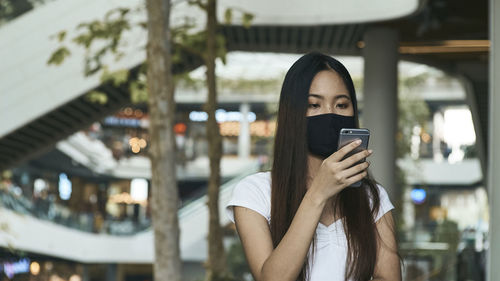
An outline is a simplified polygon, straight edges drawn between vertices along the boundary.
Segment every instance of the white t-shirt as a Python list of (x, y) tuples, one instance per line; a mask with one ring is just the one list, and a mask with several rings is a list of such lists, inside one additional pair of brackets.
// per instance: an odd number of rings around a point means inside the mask
[[(344, 281), (345, 270), (345, 266), (347, 255), (347, 242), (343, 227), (341, 220), (338, 220), (328, 226), (318, 223), (316, 230), (316, 251), (313, 261), (311, 255), (312, 245), (309, 250), (309, 264), (311, 265), (310, 276), (310, 281)], [(226, 206), (226, 213), (229, 219), (234, 222), (233, 206), (242, 206), (253, 210), (262, 215), (270, 224), (271, 204), (271, 174), (268, 170), (267, 172), (260, 172), (247, 176), (237, 183), (233, 191), (232, 198)], [(377, 185), (380, 199), (380, 208), (375, 220), (376, 222), (387, 212), (394, 208), (393, 204), (390, 201), (387, 193), (382, 186)]]

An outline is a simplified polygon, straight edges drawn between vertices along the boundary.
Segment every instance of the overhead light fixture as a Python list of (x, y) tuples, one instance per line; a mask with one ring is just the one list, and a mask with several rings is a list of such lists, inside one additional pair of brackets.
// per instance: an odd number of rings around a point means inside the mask
[(35, 276), (39, 274), (40, 270), (40, 264), (37, 262), (35, 261), (31, 263), (30, 267), (30, 271), (32, 275), (36, 275)]

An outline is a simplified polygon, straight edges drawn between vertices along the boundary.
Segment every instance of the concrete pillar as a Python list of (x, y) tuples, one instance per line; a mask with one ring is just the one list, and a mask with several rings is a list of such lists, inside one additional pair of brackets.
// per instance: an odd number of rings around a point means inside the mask
[(83, 264), (82, 267), (82, 281), (90, 281), (89, 266), (87, 264)]
[[(460, 77), (459, 79), (464, 87), (466, 95), (466, 100), (471, 112), (475, 133), (476, 137), (475, 146), (479, 160), (480, 160), (482, 175), (486, 180), (487, 174), (487, 166), (488, 166), (486, 153), (487, 145), (487, 140), (485, 140), (485, 135), (484, 130), (488, 130), (488, 128), (483, 128), (481, 122), (481, 113), (478, 107), (478, 101), (477, 96), (481, 96), (484, 94), (480, 88), (474, 86), (470, 79), (465, 77)], [(485, 83), (487, 84), (488, 79), (485, 77), (486, 81)], [(488, 87), (486, 87), (486, 91), (488, 91)], [(484, 76), (488, 76), (485, 73)]]
[(125, 278), (124, 273), (124, 269), (122, 265), (116, 264), (108, 264), (106, 267), (106, 281), (123, 281)]
[(500, 266), (498, 266), (500, 259), (500, 163), (500, 83), (497, 78), (500, 77), (500, 18), (497, 16), (500, 15), (500, 0), (490, 0), (490, 25), (489, 29), (490, 35), (490, 61), (489, 82), (490, 86), (489, 95), (489, 140), (488, 147), (489, 155), (487, 172), (488, 176), (489, 208), (490, 207), (489, 247), (487, 269), (487, 280), (492, 281), (500, 280)]
[(397, 129), (397, 100), (398, 72), (398, 36), (397, 31), (391, 29), (374, 27), (366, 31), (364, 35), (364, 40), (365, 46), (363, 50), (364, 62), (364, 85), (363, 96), (364, 96), (362, 116), (362, 126), (368, 128), (371, 132), (369, 148), (373, 149), (373, 155), (368, 159), (371, 163), (370, 169), (376, 180), (386, 189), (395, 205), (401, 206), (400, 187), (395, 186), (396, 135)]
[(248, 119), (248, 115), (250, 111), (250, 103), (242, 103), (240, 106), (240, 111), (241, 115), (240, 122), (240, 130), (238, 140), (238, 156), (241, 158), (248, 158), (250, 155), (250, 123)]
[(117, 281), (117, 264), (108, 264), (106, 267), (106, 281)]
[(444, 157), (443, 156), (441, 149), (441, 142), (443, 138), (442, 134), (443, 134), (444, 129), (443, 124), (444, 126), (444, 118), (442, 113), (439, 109), (439, 111), (435, 112), (433, 118), (433, 139), (432, 137), (433, 160), (436, 162), (442, 162)]

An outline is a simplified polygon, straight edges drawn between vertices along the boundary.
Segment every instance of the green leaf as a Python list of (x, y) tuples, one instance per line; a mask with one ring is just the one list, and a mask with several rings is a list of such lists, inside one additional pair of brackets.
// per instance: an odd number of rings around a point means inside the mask
[(192, 6), (197, 6), (201, 9), (204, 10), (208, 9), (206, 7), (207, 3), (202, 1), (203, 0), (188, 0), (188, 4)]
[(71, 54), (70, 53), (69, 49), (64, 46), (63, 46), (54, 51), (51, 56), (47, 62), (47, 64), (52, 65), (50, 64), (56, 65), (60, 65), (65, 59), (67, 57)]
[(172, 55), (172, 62), (175, 64), (181, 63), (183, 59), (182, 55), (181, 48), (174, 48), (174, 51)]
[(252, 21), (254, 17), (254, 15), (250, 13), (245, 12), (243, 15), (242, 22), (242, 23), (245, 28), (249, 28), (251, 25)]
[(226, 64), (226, 56), (227, 52), (226, 45), (226, 41), (225, 36), (221, 34), (217, 34), (216, 37), (216, 45), (217, 47), (216, 52), (216, 56), (222, 59), (223, 64)]
[(124, 83), (128, 81), (129, 77), (129, 73), (130, 73), (128, 69), (123, 69), (111, 72), (110, 73), (107, 66), (102, 67), (103, 71), (101, 77), (101, 82), (104, 83), (109, 82), (113, 83), (114, 86), (117, 87)]
[(66, 31), (64, 30), (62, 31), (60, 31), (57, 35), (58, 41), (61, 42), (65, 39), (66, 33)]
[(226, 24), (231, 24), (232, 20), (232, 10), (231, 8), (227, 8), (225, 11), (224, 15), (225, 23)]
[(108, 99), (107, 95), (106, 93), (94, 90), (86, 94), (86, 99), (93, 103), (104, 104), (106, 104)]
[(95, 58), (86, 57), (85, 59), (84, 72), (85, 76), (90, 76), (98, 72), (102, 67), (101, 63)]
[(120, 14), (122, 17), (126, 15), (130, 12), (130, 8), (119, 8)]
[(145, 82), (143, 81), (138, 80), (130, 83), (129, 89), (130, 91), (130, 96), (132, 103), (136, 104), (139, 103), (144, 103), (148, 101), (148, 97), (147, 86)]
[(85, 34), (80, 34), (80, 35), (74, 38), (73, 37), (73, 42), (75, 42), (75, 43), (83, 46), (87, 49), (89, 48), (93, 40), (93, 36), (90, 34), (83, 33)]

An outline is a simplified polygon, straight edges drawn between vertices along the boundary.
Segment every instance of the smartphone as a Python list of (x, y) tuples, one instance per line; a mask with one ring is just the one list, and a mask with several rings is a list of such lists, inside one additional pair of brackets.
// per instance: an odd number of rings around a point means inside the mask
[[(363, 128), (343, 128), (340, 132), (339, 140), (338, 145), (338, 149), (339, 149), (355, 140), (359, 139), (363, 142), (354, 149), (345, 155), (343, 159), (350, 157), (352, 155), (364, 150), (368, 149), (368, 145), (370, 134), (370, 130)], [(350, 186), (357, 187), (361, 187), (361, 181), (358, 181)], [(365, 161), (365, 157), (363, 159), (354, 164), (353, 166)]]

